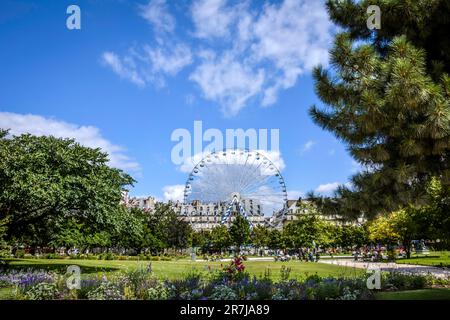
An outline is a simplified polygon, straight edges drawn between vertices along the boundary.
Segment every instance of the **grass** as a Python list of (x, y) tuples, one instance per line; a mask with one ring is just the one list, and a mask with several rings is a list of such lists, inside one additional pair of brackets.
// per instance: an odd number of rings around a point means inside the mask
[[(153, 273), (158, 277), (164, 279), (180, 279), (193, 272), (202, 272), (206, 275), (209, 270), (221, 269), (230, 262), (194, 262), (189, 260), (167, 261), (137, 261), (115, 260), (108, 261), (102, 260), (80, 260), (70, 259), (64, 260), (54, 259), (13, 259), (9, 261), (9, 269), (40, 269), (51, 270), (63, 274), (69, 265), (76, 265), (80, 266), (82, 272), (82, 276), (87, 277), (94, 275), (110, 274), (141, 267), (146, 267), (151, 263)], [(262, 261), (245, 261), (246, 270), (251, 274), (259, 277), (264, 275), (267, 269), (269, 269), (271, 278), (276, 281), (280, 279), (280, 269), (284, 266), (291, 268), (290, 277), (299, 279), (308, 275), (312, 275), (316, 274), (320, 276), (351, 277), (365, 273), (360, 269), (317, 263), (292, 261), (286, 262)], [(0, 300), (8, 299), (10, 297), (12, 288), (0, 288)]]
[[(131, 269), (141, 266), (146, 266), (151, 263), (153, 272), (160, 278), (176, 279), (183, 278), (187, 274), (194, 271), (206, 273), (206, 269), (219, 269), (228, 264), (228, 262), (193, 262), (188, 260), (168, 261), (137, 261), (115, 260), (110, 261), (100, 260), (61, 260), (39, 259), (14, 259), (9, 261), (9, 268), (18, 269), (26, 269), (30, 268), (37, 269), (46, 269), (64, 273), (68, 265), (79, 265), (84, 276), (99, 274), (109, 274)], [(321, 276), (346, 277), (352, 277), (363, 274), (365, 270), (327, 264), (293, 261), (285, 262), (263, 261), (245, 261), (246, 269), (251, 275), (260, 276), (264, 275), (266, 269), (270, 269), (270, 273), (273, 280), (279, 280), (281, 266), (291, 267), (291, 278), (301, 278), (307, 275), (316, 274)], [(450, 299), (450, 289), (443, 289), (427, 289), (376, 293), (376, 299), (381, 300), (435, 300)], [(12, 288), (0, 288), (0, 300), (7, 299), (11, 296), (11, 292)], [(430, 259), (428, 258), (416, 258), (419, 259)]]
[(450, 300), (450, 289), (442, 288), (434, 288), (436, 289), (431, 289), (409, 290), (405, 291), (385, 292), (380, 292), (375, 294), (376, 300)]
[(424, 265), (429, 266), (446, 267), (450, 267), (450, 251), (438, 251), (432, 252), (428, 255), (417, 255), (413, 254), (410, 259), (402, 258), (404, 259), (397, 259), (395, 263), (403, 264)]
[[(140, 266), (146, 266), (151, 263), (153, 273), (160, 278), (166, 279), (177, 279), (182, 278), (187, 274), (191, 272), (205, 272), (209, 270), (220, 269), (229, 264), (229, 262), (195, 262), (187, 260), (169, 261), (137, 261), (115, 260), (108, 261), (102, 260), (75, 260), (27, 259), (15, 259), (9, 261), (9, 268), (16, 268), (26, 269), (28, 268), (52, 270), (63, 274), (69, 265), (79, 265), (83, 274), (106, 274), (139, 267)], [(316, 274), (320, 276), (339, 276), (350, 277), (364, 273), (364, 271), (359, 269), (333, 265), (317, 263), (293, 261), (285, 262), (263, 261), (245, 261), (246, 270), (251, 274), (258, 277), (264, 275), (266, 270), (270, 270), (271, 278), (276, 281), (280, 276), (280, 270), (283, 265), (291, 269), (290, 277), (298, 279), (307, 275)]]

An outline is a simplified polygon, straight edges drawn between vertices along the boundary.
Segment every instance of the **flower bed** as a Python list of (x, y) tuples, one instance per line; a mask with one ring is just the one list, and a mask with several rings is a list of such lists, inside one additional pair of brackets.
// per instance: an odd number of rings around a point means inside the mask
[[(92, 276), (81, 280), (81, 289), (68, 289), (66, 285), (66, 278), (62, 275), (44, 271), (14, 271), (0, 275), (0, 287), (13, 287), (13, 298), (18, 299), (44, 300), (55, 299), (127, 300), (163, 300), (170, 299), (193, 300), (328, 300), (342, 300), (373, 299), (374, 291), (367, 289), (365, 276), (351, 278), (340, 277), (334, 278), (315, 275), (306, 276), (299, 280), (290, 279), (290, 269), (285, 267), (281, 268), (280, 282), (271, 281), (269, 272), (260, 278), (252, 277), (246, 272), (243, 257), (236, 257), (232, 262), (221, 270), (213, 270), (207, 273), (192, 273), (179, 280), (162, 280), (154, 277), (150, 268), (139, 268), (125, 272), (116, 273), (108, 277), (104, 276)], [(392, 291), (401, 290), (422, 289), (436, 284), (436, 279), (429, 276), (417, 275), (407, 275), (393, 272), (382, 276), (382, 290), (388, 290)], [(450, 285), (450, 280), (439, 279), (439, 285)]]

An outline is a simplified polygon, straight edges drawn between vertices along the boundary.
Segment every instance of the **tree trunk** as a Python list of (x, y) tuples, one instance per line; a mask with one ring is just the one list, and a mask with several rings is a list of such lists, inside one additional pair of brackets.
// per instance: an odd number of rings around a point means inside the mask
[(411, 248), (410, 241), (405, 240), (403, 244), (405, 248), (407, 259), (410, 259), (411, 253)]

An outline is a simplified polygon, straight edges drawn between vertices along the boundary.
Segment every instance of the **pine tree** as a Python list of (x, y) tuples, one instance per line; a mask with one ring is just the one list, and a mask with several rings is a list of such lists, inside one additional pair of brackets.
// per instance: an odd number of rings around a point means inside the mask
[[(338, 1), (327, 2), (330, 18), (344, 30), (336, 36), (334, 47), (330, 51), (331, 70), (326, 70), (321, 67), (315, 68), (314, 75), (317, 94), (325, 104), (325, 109), (314, 106), (310, 109), (311, 118), (323, 128), (333, 133), (345, 143), (350, 153), (365, 169), (351, 178), (352, 187), (340, 186), (333, 199), (321, 199), (322, 209), (326, 212), (355, 218), (363, 214), (369, 218), (381, 213), (391, 211), (410, 203), (417, 204), (426, 202), (426, 183), (433, 176), (437, 177), (447, 186), (450, 180), (450, 76), (450, 41), (444, 30), (449, 30), (450, 18), (450, 2), (445, 0), (411, 1)], [(380, 5), (382, 16), (381, 30), (369, 30), (366, 25), (366, 8), (371, 4)]]

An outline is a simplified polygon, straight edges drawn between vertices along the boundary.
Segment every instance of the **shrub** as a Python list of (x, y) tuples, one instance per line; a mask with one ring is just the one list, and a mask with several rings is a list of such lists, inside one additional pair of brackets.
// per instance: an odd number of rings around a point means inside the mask
[(55, 299), (58, 293), (57, 287), (55, 283), (52, 283), (42, 282), (33, 286), (28, 290), (27, 290), (25, 294), (25, 298), (31, 300), (50, 300)]
[(214, 288), (214, 290), (210, 297), (213, 300), (235, 300), (239, 297), (238, 296), (231, 288), (225, 285), (220, 285)]
[(17, 258), (24, 258), (25, 254), (25, 250), (21, 249), (17, 249), (14, 254), (14, 257)]
[(87, 296), (89, 300), (121, 300), (124, 298), (118, 285), (108, 281), (103, 281), (99, 286), (89, 292), (88, 292)]
[(170, 299), (183, 300), (190, 300), (197, 299), (203, 296), (204, 292), (204, 287), (202, 281), (202, 275), (199, 273), (194, 271), (186, 275), (185, 279), (178, 280), (174, 280), (167, 283), (170, 292), (169, 297)]
[(166, 300), (169, 298), (170, 294), (169, 289), (161, 282), (157, 282), (154, 286), (149, 288), (147, 291), (147, 298), (150, 300)]
[(408, 274), (397, 272), (391, 272), (384, 275), (382, 281), (383, 289), (398, 290), (404, 290), (421, 289), (426, 287), (430, 282), (428, 277), (424, 275), (412, 274)]

